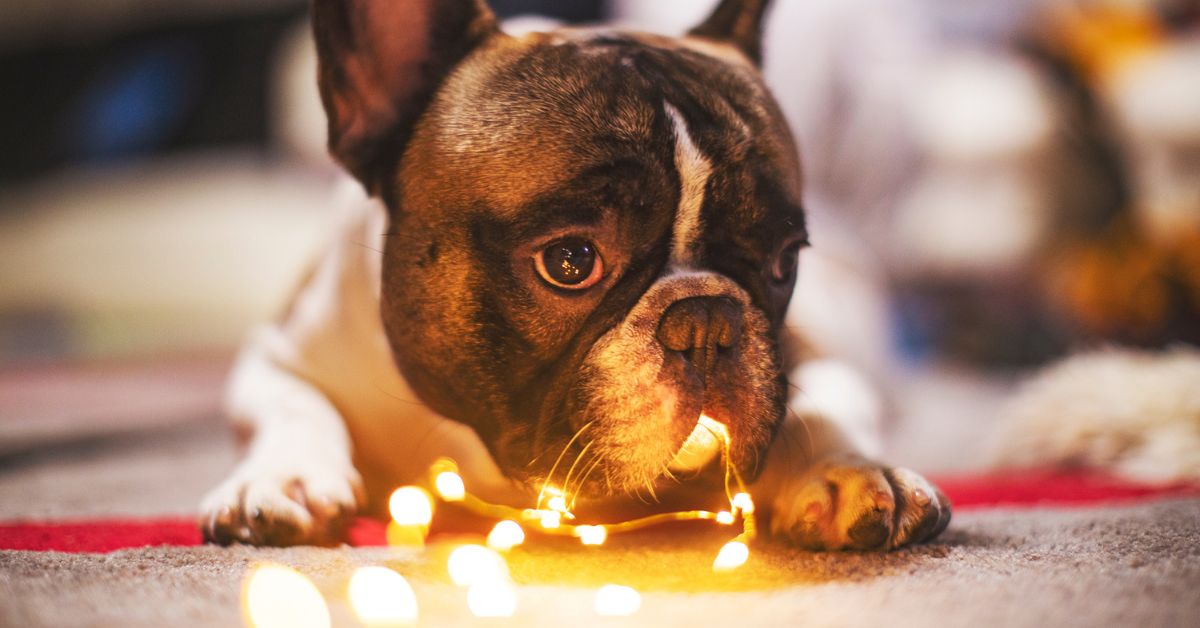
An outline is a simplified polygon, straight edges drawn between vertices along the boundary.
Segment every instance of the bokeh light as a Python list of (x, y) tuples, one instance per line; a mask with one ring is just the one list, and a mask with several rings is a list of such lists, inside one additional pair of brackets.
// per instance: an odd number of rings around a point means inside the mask
[(372, 566), (358, 569), (352, 576), (348, 586), (348, 595), (353, 609), (360, 622), (369, 627), (390, 626), (404, 626), (414, 624), (418, 617), (418, 603), (412, 588), (402, 575), (386, 567)]
[(247, 580), (243, 593), (243, 603), (249, 624), (254, 628), (328, 628), (331, 624), (329, 612), (323, 597), (314, 584), (305, 576), (292, 568), (275, 564), (267, 564), (255, 567)]
[(493, 549), (501, 551), (506, 551), (517, 545), (523, 543), (525, 539), (525, 534), (523, 529), (516, 521), (508, 520), (504, 520), (497, 523), (489, 534), (486, 540), (487, 546)]
[(597, 591), (594, 602), (594, 609), (597, 614), (603, 616), (627, 616), (635, 613), (641, 608), (641, 596), (636, 590), (627, 586), (609, 584), (603, 586)]
[(489, 582), (506, 582), (508, 578), (508, 570), (506, 562), (496, 551), (479, 545), (465, 545), (457, 548), (450, 554), (447, 565), (450, 577), (454, 583), (460, 586), (469, 586), (480, 583)]
[(468, 591), (467, 599), (468, 607), (473, 614), (479, 617), (508, 617), (513, 615), (517, 606), (517, 598), (516, 593), (512, 585), (505, 581), (486, 581), (472, 585)]
[(389, 500), (389, 511), (396, 524), (403, 526), (428, 526), (432, 520), (433, 512), (433, 506), (429, 494), (419, 487), (411, 486), (405, 486), (394, 491)]
[(465, 486), (462, 478), (458, 473), (451, 471), (443, 471), (436, 476), (435, 483), (435, 487), (442, 499), (451, 502), (461, 501), (465, 496)]

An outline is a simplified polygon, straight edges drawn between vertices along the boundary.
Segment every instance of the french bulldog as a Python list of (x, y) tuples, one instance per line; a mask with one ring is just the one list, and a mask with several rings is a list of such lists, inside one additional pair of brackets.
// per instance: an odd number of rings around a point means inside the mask
[[(227, 405), (248, 449), (242, 462), (202, 503), (201, 528), (210, 542), (279, 545), (337, 543), (355, 513), (377, 509), (395, 486), (416, 482), (441, 455), (455, 459), (471, 491), (491, 501), (526, 507), (547, 482), (566, 489), (597, 521), (620, 511), (723, 498), (719, 457), (702, 415), (726, 426), (730, 462), (746, 478), (769, 535), (810, 549), (886, 550), (935, 537), (949, 522), (950, 503), (917, 473), (872, 462), (856, 452), (846, 418), (814, 408), (805, 374), (816, 358), (787, 319), (801, 251), (808, 244), (797, 147), (759, 72), (765, 0), (723, 0), (708, 19), (680, 39), (590, 27), (509, 36), (482, 0), (314, 0), (313, 22), (330, 151), (362, 188), (344, 205), (336, 235), (281, 319), (255, 332), (234, 366)], [(850, 380), (839, 395), (864, 389)]]

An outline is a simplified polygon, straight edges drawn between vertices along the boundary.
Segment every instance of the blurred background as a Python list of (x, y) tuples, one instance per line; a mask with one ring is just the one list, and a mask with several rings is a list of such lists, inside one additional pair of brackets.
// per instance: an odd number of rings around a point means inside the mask
[[(828, 339), (834, 349), (853, 355), (892, 392), (896, 456), (921, 468), (971, 466), (977, 452), (969, 446), (1015, 377), (1073, 349), (1109, 342), (1148, 347), (1200, 342), (1200, 0), (776, 0), (767, 27), (765, 73), (800, 141), (816, 246), (866, 281), (852, 299), (822, 303), (827, 318), (863, 320), (844, 328), (875, 330)], [(303, 0), (10, 0), (0, 5), (0, 454), (14, 456), (67, 433), (73, 438), (216, 415), (224, 368), (248, 327), (274, 314), (323, 237), (338, 171), (324, 154), (324, 131)], [(700, 21), (713, 0), (490, 0), (502, 17), (541, 15), (568, 22), (614, 21), (641, 29), (674, 33)]]

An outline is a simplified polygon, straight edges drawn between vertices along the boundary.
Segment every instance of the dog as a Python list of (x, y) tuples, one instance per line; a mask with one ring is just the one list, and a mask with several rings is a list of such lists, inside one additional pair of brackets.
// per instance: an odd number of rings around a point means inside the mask
[[(546, 482), (568, 489), (582, 512), (599, 520), (623, 511), (723, 499), (717, 439), (706, 438), (712, 418), (728, 430), (730, 463), (745, 477), (770, 536), (814, 550), (887, 550), (933, 538), (949, 524), (951, 504), (934, 486), (910, 470), (885, 466), (860, 454), (856, 398), (873, 393), (849, 368), (814, 353), (787, 318), (801, 252), (808, 244), (797, 147), (759, 71), (765, 0), (723, 0), (707, 20), (681, 38), (594, 28), (566, 28), (517, 36), (505, 34), (483, 0), (314, 0), (313, 21), (330, 152), (362, 188), (347, 202), (336, 234), (280, 320), (256, 331), (236, 361), (228, 395), (229, 412), (247, 447), (243, 461), (202, 503), (200, 525), (209, 542), (278, 545), (338, 543), (355, 513), (378, 510), (393, 487), (417, 481), (441, 455), (455, 459), (471, 492), (491, 501), (526, 507)], [(848, 401), (825, 411), (813, 402), (831, 382)]]

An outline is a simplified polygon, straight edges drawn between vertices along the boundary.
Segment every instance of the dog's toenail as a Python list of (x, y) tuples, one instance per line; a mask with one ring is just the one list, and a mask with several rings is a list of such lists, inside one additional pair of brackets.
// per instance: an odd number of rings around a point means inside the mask
[(912, 499), (914, 503), (921, 507), (929, 506), (931, 500), (927, 492), (919, 488), (917, 488), (912, 491)]

